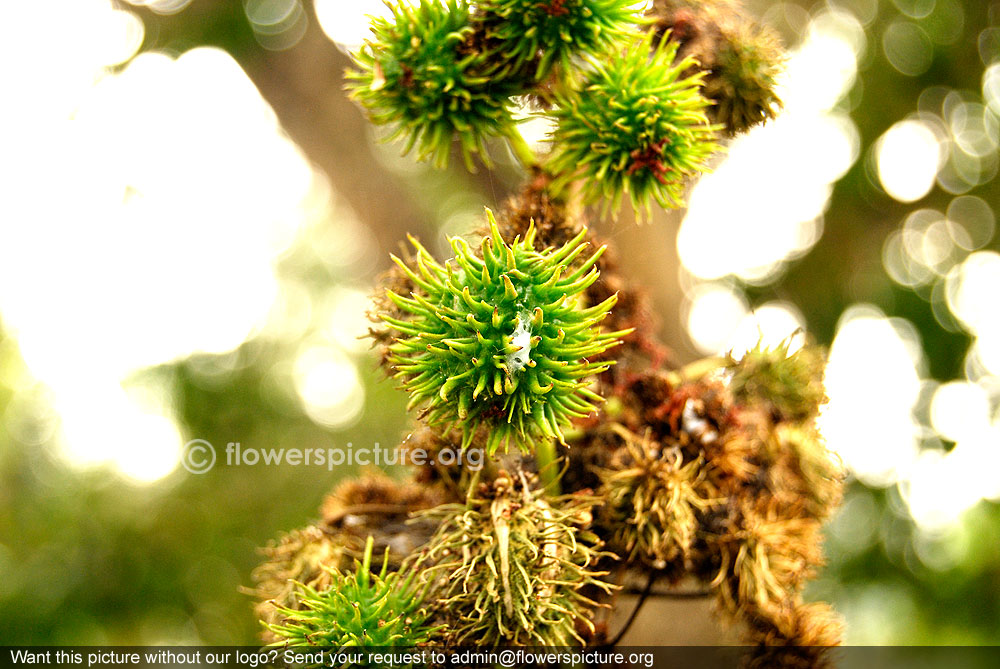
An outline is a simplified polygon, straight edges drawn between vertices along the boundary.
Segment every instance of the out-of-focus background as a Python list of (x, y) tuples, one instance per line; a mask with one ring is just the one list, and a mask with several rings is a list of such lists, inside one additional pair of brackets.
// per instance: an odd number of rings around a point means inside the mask
[[(407, 428), (403, 395), (381, 376), (362, 336), (372, 282), (409, 231), (440, 252), (446, 235), (466, 232), (516, 188), (519, 172), (500, 152), (496, 171), (439, 171), (399, 156), (399, 145), (386, 145), (342, 92), (346, 53), (365, 39), (366, 14), (386, 11), (377, 0), (13, 0), (3, 3), (0, 51), (0, 438), (0, 641), (10, 644), (255, 643), (257, 628), (245, 586), (261, 545), (279, 532), (306, 524), (330, 485), (357, 469), (226, 464), (225, 444), (256, 448), (394, 447)], [(847, 619), (847, 642), (858, 644), (1000, 643), (1000, 241), (995, 228), (1000, 199), (1000, 2), (988, 0), (760, 0), (750, 9), (782, 33), (790, 53), (781, 90), (787, 109), (778, 120), (733, 142), (724, 161), (694, 189), (686, 215), (663, 215), (641, 228), (625, 216), (595, 226), (619, 247), (627, 272), (650, 288), (663, 336), (680, 361), (783, 338), (799, 327), (831, 349), (824, 431), (852, 474), (843, 509), (828, 528), (828, 566), (809, 594), (832, 602)], [(195, 476), (180, 466), (181, 446), (195, 438), (213, 443), (220, 459), (209, 473)], [(533, 142), (545, 138), (545, 120), (527, 118), (522, 131)]]

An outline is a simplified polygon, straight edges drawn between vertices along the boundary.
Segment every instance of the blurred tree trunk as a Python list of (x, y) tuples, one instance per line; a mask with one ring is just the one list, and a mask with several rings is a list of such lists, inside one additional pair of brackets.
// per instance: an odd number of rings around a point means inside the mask
[(180, 13), (163, 16), (142, 7), (133, 8), (146, 25), (146, 40), (142, 50), (166, 49), (176, 51), (202, 46), (218, 46), (234, 57), (275, 112), (281, 126), (314, 166), (326, 175), (337, 193), (347, 201), (383, 249), (395, 249), (407, 232), (418, 235), (428, 232), (428, 223), (401, 180), (380, 163), (370, 137), (370, 125), (361, 112), (347, 97), (344, 90), (344, 72), (350, 61), (323, 33), (315, 17), (312, 1), (303, 2), (308, 18), (308, 26), (302, 39), (289, 50), (270, 51), (257, 44), (241, 3), (237, 0), (195, 0)]
[(684, 291), (680, 281), (680, 261), (676, 243), (677, 235), (685, 210), (664, 211), (657, 209), (649, 222), (636, 224), (627, 205), (625, 211), (621, 212), (621, 220), (612, 225), (605, 224), (600, 227), (612, 230), (611, 237), (617, 249), (625, 274), (649, 292), (652, 302), (653, 316), (661, 339), (670, 349), (673, 355), (668, 363), (681, 365), (699, 358), (700, 354), (692, 345), (687, 335), (686, 325), (681, 318)]

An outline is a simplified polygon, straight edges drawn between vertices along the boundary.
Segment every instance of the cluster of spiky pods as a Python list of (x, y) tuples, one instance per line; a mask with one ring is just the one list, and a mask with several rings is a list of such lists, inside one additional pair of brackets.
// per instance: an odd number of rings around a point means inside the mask
[[(507, 137), (532, 173), (525, 188), (471, 239), (452, 238), (453, 257), (442, 263), (417, 242), (386, 276), (374, 303), (372, 335), (387, 373), (399, 381), (419, 413), (400, 450), (422, 449), (429, 456), (404, 484), (381, 474), (342, 483), (324, 503), (319, 521), (265, 549), (267, 559), (256, 572), (259, 615), (270, 643), (322, 647), (425, 644), (607, 645), (619, 637), (608, 623), (625, 587), (637, 581), (714, 595), (727, 619), (742, 623), (750, 643), (787, 652), (763, 662), (813, 663), (819, 648), (839, 643), (839, 622), (827, 606), (803, 601), (802, 586), (821, 564), (820, 525), (839, 503), (842, 474), (814, 425), (823, 398), (823, 352), (786, 345), (672, 368), (668, 349), (658, 342), (644, 295), (624, 277), (610, 250), (584, 227), (581, 204), (599, 199), (613, 207), (626, 192), (635, 207), (681, 206), (684, 186), (716, 149), (717, 132), (737, 133), (774, 115), (778, 103), (772, 89), (781, 54), (762, 30), (751, 26), (730, 1), (658, 0), (647, 18), (634, 14), (628, 0), (423, 0), (394, 6), (392, 18), (375, 20), (373, 40), (358, 53), (350, 90), (376, 123), (391, 124), (426, 156), (445, 161), (455, 140), (468, 159), (491, 136)], [(511, 114), (513, 96), (529, 96), (556, 120), (551, 153), (540, 160), (517, 137)], [(482, 468), (440, 463), (444, 449), (485, 453)]]

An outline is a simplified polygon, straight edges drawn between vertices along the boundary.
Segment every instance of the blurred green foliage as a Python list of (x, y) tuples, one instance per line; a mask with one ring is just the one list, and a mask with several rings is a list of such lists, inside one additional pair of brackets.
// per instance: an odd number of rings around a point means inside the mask
[[(252, 599), (239, 588), (252, 585), (248, 574), (260, 559), (256, 549), (285, 529), (295, 528), (316, 515), (320, 500), (338, 478), (356, 473), (353, 468), (277, 467), (223, 466), (225, 443), (239, 439), (246, 445), (338, 448), (349, 442), (361, 445), (399, 436), (405, 407), (389, 383), (379, 384), (371, 367), (365, 381), (370, 390), (367, 413), (356, 428), (331, 435), (269, 393), (258, 366), (239, 368), (221, 383), (193, 370), (190, 361), (154, 372), (171, 376), (182, 402), (180, 413), (189, 432), (214, 444), (220, 460), (211, 472), (196, 477), (181, 469), (150, 486), (132, 483), (107, 470), (79, 471), (64, 464), (49, 444), (20, 442), (9, 433), (13, 378), (23, 367), (11, 338), (0, 339), (0, 415), (8, 416), (0, 433), (0, 635), (6, 644), (141, 644), (174, 643), (254, 644), (259, 627), (252, 613)], [(238, 358), (257, 348), (252, 358), (259, 363), (269, 360), (268, 345), (251, 340), (235, 353)], [(30, 410), (21, 409), (18, 421), (31, 421)], [(17, 432), (30, 435), (31, 425), (20, 424)], [(22, 386), (17, 392), (30, 394), (33, 390)]]

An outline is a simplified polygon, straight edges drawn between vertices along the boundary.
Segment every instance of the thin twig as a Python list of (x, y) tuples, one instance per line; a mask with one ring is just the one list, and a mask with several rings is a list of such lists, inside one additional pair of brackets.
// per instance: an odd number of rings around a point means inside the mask
[[(658, 598), (681, 599), (699, 599), (709, 597), (714, 593), (708, 590), (698, 591), (676, 592), (667, 590), (667, 591), (650, 592), (650, 596)], [(631, 595), (639, 591), (633, 590), (630, 593)]]
[(650, 572), (647, 583), (641, 595), (632, 612), (622, 628), (618, 633), (607, 645), (612, 647), (616, 646), (627, 632), (635, 620), (639, 612), (649, 595), (651, 591), (657, 576), (656, 572)]
[(455, 482), (447, 468), (439, 463), (435, 461), (433, 465), (441, 479), (444, 483), (454, 495), (456, 499), (460, 499), (465, 495), (458, 483)]

